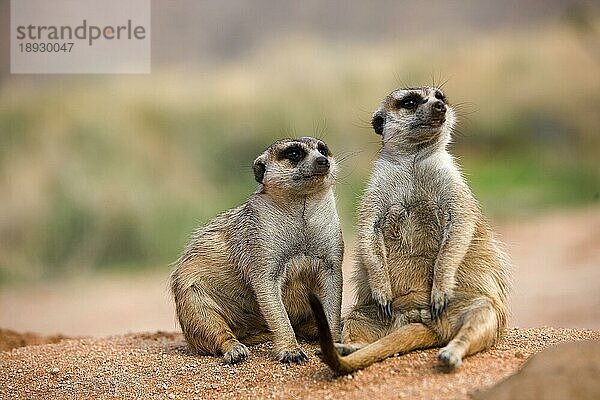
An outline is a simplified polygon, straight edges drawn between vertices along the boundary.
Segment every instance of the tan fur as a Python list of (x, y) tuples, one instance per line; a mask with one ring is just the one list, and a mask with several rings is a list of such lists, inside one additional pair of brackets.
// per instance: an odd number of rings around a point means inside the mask
[[(374, 129), (383, 136), (383, 145), (359, 208), (355, 281), (358, 300), (344, 322), (341, 345), (336, 345), (338, 352), (331, 352), (338, 360), (324, 360), (330, 365), (341, 365), (337, 373), (345, 373), (365, 367), (386, 357), (420, 348), (443, 346), (438, 355), (439, 361), (448, 368), (458, 367), (462, 358), (488, 348), (496, 342), (505, 327), (507, 316), (507, 296), (509, 284), (509, 264), (500, 244), (483, 217), (476, 201), (461, 175), (452, 157), (446, 150), (455, 120), (454, 112), (439, 89), (431, 87), (395, 90), (382, 103), (373, 118)], [(418, 100), (414, 109), (406, 108), (404, 102), (412, 96)], [(351, 353), (347, 358), (338, 356)]]
[[(301, 362), (307, 357), (296, 341), (296, 335), (309, 339), (316, 339), (317, 332), (307, 299), (308, 292), (317, 291), (324, 300), (327, 318), (338, 341), (340, 336), (340, 312), (341, 308), (343, 243), (335, 202), (333, 187), (337, 168), (334, 159), (321, 141), (312, 138), (285, 139), (275, 143), (256, 159), (254, 165), (255, 177), (262, 185), (243, 205), (223, 213), (195, 232), (171, 275), (171, 287), (175, 300), (177, 314), (183, 333), (191, 348), (203, 354), (222, 354), (226, 363), (235, 363), (245, 358), (249, 352), (244, 344), (256, 344), (270, 339), (274, 341), (277, 358), (284, 362)], [(292, 148), (300, 149), (305, 156), (297, 162), (285, 157)]]

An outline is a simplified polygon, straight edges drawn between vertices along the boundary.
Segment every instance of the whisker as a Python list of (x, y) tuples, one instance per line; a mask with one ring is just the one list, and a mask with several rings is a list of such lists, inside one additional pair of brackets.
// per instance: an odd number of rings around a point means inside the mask
[(450, 78), (448, 78), (444, 80), (438, 87), (439, 89), (443, 89), (444, 86), (449, 82)]
[(323, 119), (319, 121), (317, 121), (315, 126), (315, 121), (313, 121), (313, 133), (317, 139), (321, 140), (322, 141), (326, 141), (324, 140), (327, 136), (327, 122), (325, 117), (323, 117)]
[(356, 151), (345, 154), (342, 153), (342, 155), (338, 157), (336, 157), (336, 161), (338, 164), (342, 164), (349, 159), (357, 156), (363, 152), (361, 149), (360, 151)]
[(408, 85), (406, 81), (404, 79), (400, 78), (400, 76), (396, 71), (395, 73), (397, 82), (398, 86), (398, 87), (403, 88), (407, 88), (411, 85)]
[(372, 125), (370, 120), (364, 120), (364, 119), (359, 117), (359, 123), (353, 122), (349, 123), (353, 126), (360, 128), (372, 129)]

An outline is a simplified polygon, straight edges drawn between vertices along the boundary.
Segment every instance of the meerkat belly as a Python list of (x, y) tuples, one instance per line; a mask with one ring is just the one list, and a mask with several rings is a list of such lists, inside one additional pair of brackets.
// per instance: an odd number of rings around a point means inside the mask
[(284, 305), (292, 323), (305, 319), (311, 313), (308, 301), (308, 294), (314, 292), (319, 283), (319, 278), (318, 274), (319, 266), (319, 261), (304, 255), (299, 255), (290, 260), (286, 266), (286, 276), (282, 290), (282, 296)]
[(440, 208), (435, 201), (426, 198), (395, 204), (389, 209), (383, 227), (384, 240), (387, 253), (388, 266), (395, 302), (404, 307), (428, 307), (433, 276), (433, 268), (439, 249), (442, 237), (442, 229), (439, 216)]

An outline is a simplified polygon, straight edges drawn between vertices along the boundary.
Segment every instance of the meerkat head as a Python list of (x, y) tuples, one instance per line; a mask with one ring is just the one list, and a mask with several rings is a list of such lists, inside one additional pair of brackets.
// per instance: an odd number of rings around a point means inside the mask
[(256, 181), (263, 185), (263, 191), (272, 193), (279, 192), (293, 193), (298, 195), (314, 193), (331, 187), (335, 182), (337, 167), (331, 152), (325, 143), (320, 140), (309, 137), (303, 137), (294, 139), (284, 139), (274, 143), (254, 161), (253, 167)]
[(376, 133), (382, 136), (383, 146), (395, 151), (411, 152), (437, 144), (446, 145), (450, 140), (451, 131), (456, 121), (455, 113), (449, 104), (446, 97), (440, 89), (428, 86), (424, 87), (399, 89), (392, 92), (384, 99), (372, 118), (372, 125)]

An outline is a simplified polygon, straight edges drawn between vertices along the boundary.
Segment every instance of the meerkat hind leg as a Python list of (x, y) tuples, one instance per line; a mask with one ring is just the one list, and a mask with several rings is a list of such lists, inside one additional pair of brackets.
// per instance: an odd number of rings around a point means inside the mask
[[(205, 311), (202, 325), (198, 324), (190, 331), (186, 332), (186, 337), (191, 346), (195, 349), (206, 349), (205, 343), (213, 343), (210, 350), (214, 354), (222, 354), (224, 363), (229, 364), (234, 364), (244, 360), (249, 354), (248, 348), (238, 340), (230, 328), (219, 314), (213, 312), (207, 313)], [(198, 339), (199, 335), (203, 339)], [(213, 314), (209, 316), (206, 314)]]
[[(204, 329), (207, 334), (211, 336), (214, 341), (217, 352), (222, 353), (224, 364), (234, 364), (244, 360), (248, 356), (249, 352), (247, 347), (239, 341), (226, 322), (217, 312), (211, 312), (209, 317), (205, 317), (204, 321), (208, 326)], [(212, 339), (207, 336), (208, 341)]]
[(497, 316), (489, 301), (485, 300), (485, 304), (478, 307), (469, 309), (465, 314), (462, 325), (453, 339), (444, 347), (439, 351), (437, 357), (442, 366), (449, 370), (452, 370), (460, 365), (463, 357), (471, 355), (488, 348), (492, 346), (497, 336)]
[(272, 340), (272, 334), (266, 327), (264, 331), (255, 332), (251, 334), (247, 334), (243, 336), (238, 337), (239, 341), (248, 346), (252, 346), (267, 342)]
[[(379, 339), (403, 326), (410, 324), (426, 322), (431, 320), (429, 311), (424, 309), (423, 310), (416, 309), (405, 312), (395, 312), (389, 322), (390, 323), (385, 323), (378, 321), (370, 320), (371, 326), (365, 326), (365, 321), (355, 320), (360, 325), (357, 327), (352, 327), (356, 332), (357, 328), (361, 330), (358, 336), (367, 337), (362, 329), (368, 329), (370, 330), (369, 334), (376, 334), (378, 339)], [(348, 355), (368, 345), (371, 342), (349, 342), (351, 343), (334, 344), (339, 354), (343, 356)], [(375, 323), (375, 327), (380, 329), (372, 329)], [(374, 342), (375, 340), (370, 341)]]
[(343, 358), (344, 363), (347, 368), (346, 373), (364, 368), (376, 362), (381, 361), (396, 354), (405, 354), (413, 350), (431, 348), (439, 344), (439, 339), (436, 333), (429, 327), (421, 323), (412, 323), (401, 326), (375, 342), (370, 344)]
[(354, 309), (347, 315), (344, 321), (344, 326), (342, 334), (342, 343), (371, 343), (379, 339), (387, 334), (391, 320), (385, 320), (379, 316), (376, 306), (362, 306)]
[(386, 320), (381, 319), (375, 306), (367, 306), (354, 309), (350, 313), (345, 319), (342, 335), (342, 343), (335, 343), (334, 345), (339, 354), (342, 356), (348, 355), (383, 337), (388, 333), (389, 324)]
[(212, 321), (212, 325), (210, 328), (211, 334), (219, 352), (223, 355), (223, 362), (226, 364), (234, 364), (246, 359), (249, 353), (248, 349), (244, 344), (240, 342), (222, 317), (214, 312), (210, 319), (205, 319), (209, 325)]
[(309, 297), (311, 307), (315, 316), (320, 336), (320, 341), (322, 352), (322, 360), (337, 374), (346, 374), (366, 367), (376, 362), (380, 361), (397, 353), (405, 353), (417, 349), (434, 347), (440, 343), (438, 335), (430, 328), (422, 323), (412, 323), (401, 326), (387, 335), (364, 347), (344, 357), (340, 356), (334, 345), (326, 317), (321, 303), (316, 295), (312, 294)]
[[(369, 317), (369, 313), (356, 311), (349, 315), (344, 330), (344, 339), (342, 343), (336, 343), (335, 346), (339, 354), (343, 356), (348, 355), (387, 335), (391, 332), (405, 325), (412, 323), (418, 323), (430, 320), (430, 313), (426, 310), (419, 310), (415, 309), (407, 312), (394, 312), (392, 317), (388, 320), (381, 320), (378, 313), (376, 318)], [(371, 314), (376, 313), (373, 310)]]
[(223, 361), (227, 364), (233, 364), (242, 361), (247, 357), (249, 352), (246, 346), (239, 341), (228, 324), (219, 311), (214, 309), (215, 305), (213, 302), (213, 307), (207, 304), (207, 300), (200, 295), (197, 288), (192, 287), (184, 293), (182, 297), (178, 299), (178, 315), (183, 332), (190, 346), (197, 352), (202, 353), (223, 354)]

